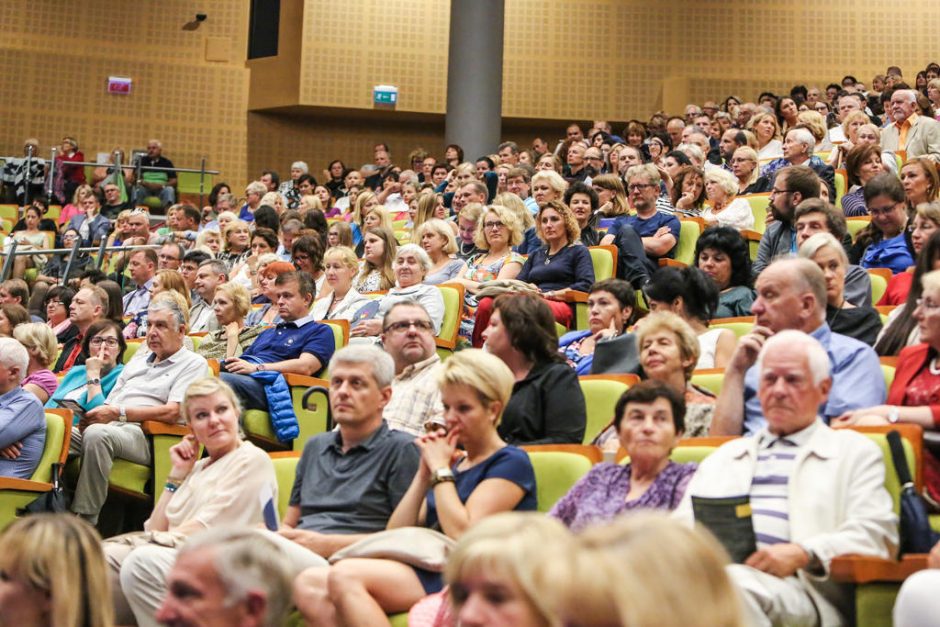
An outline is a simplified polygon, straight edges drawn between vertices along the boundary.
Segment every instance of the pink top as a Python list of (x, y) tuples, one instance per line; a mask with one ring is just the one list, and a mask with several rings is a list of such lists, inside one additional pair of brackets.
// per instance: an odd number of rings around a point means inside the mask
[(47, 393), (51, 398), (58, 386), (58, 380), (55, 374), (51, 370), (43, 369), (32, 373), (26, 376), (21, 383), (21, 387), (29, 383), (37, 386)]

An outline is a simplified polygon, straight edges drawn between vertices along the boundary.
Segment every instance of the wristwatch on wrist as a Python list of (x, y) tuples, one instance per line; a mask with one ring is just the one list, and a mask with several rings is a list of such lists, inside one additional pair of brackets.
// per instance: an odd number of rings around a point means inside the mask
[(119, 408), (119, 420), (122, 424), (127, 422), (126, 409), (124, 405), (120, 405)]
[(87, 384), (90, 385), (100, 385), (102, 380), (98, 377), (95, 378), (90, 378), (87, 380)]
[(890, 406), (889, 409), (887, 419), (889, 423), (894, 424), (898, 423), (900, 418), (900, 411), (898, 406)]
[(455, 482), (455, 476), (451, 469), (446, 467), (443, 467), (436, 470), (432, 473), (430, 486), (433, 488), (437, 485), (444, 482)]

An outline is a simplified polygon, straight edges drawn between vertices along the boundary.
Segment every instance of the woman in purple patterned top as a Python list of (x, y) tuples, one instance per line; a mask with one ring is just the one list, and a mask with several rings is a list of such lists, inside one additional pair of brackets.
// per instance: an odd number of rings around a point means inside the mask
[(625, 465), (609, 463), (598, 464), (569, 491), (551, 510), (550, 515), (556, 517), (575, 532), (595, 523), (609, 521), (624, 512), (637, 509), (673, 509), (678, 505), (697, 466), (693, 463), (679, 464), (670, 461), (669, 456), (684, 431), (685, 402), (683, 396), (665, 383), (654, 380), (647, 380), (632, 387), (623, 394), (616, 404), (614, 426), (618, 433), (621, 444), (630, 456), (630, 463)]

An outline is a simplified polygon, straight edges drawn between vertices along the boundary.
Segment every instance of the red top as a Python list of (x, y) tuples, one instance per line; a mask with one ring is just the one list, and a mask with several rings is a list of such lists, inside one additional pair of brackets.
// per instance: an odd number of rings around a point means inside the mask
[(893, 275), (889, 281), (885, 292), (877, 304), (879, 306), (884, 306), (901, 305), (905, 304), (912, 285), (913, 277), (913, 272), (905, 272)]
[(892, 405), (905, 406), (926, 405), (931, 410), (935, 427), (940, 427), (940, 375), (932, 375), (928, 367), (930, 360), (937, 356), (937, 352), (924, 342), (913, 346), (906, 347), (900, 352), (895, 376), (888, 394), (887, 404)]
[(71, 157), (64, 155), (57, 155), (56, 161), (62, 164), (62, 173), (66, 179), (79, 184), (85, 184), (86, 180), (84, 166), (70, 166), (66, 164), (71, 161), (82, 162), (85, 160), (82, 151), (76, 151)]

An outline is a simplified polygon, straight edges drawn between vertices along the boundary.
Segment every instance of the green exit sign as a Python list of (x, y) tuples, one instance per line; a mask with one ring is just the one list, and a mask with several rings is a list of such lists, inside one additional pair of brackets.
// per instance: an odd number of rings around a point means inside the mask
[(393, 106), (397, 105), (398, 91), (397, 87), (385, 85), (380, 85), (373, 88), (373, 101), (374, 105)]

